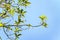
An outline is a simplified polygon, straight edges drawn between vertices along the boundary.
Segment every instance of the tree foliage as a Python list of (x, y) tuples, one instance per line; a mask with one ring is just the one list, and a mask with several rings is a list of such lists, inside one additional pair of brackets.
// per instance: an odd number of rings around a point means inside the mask
[[(32, 3), (28, 1), (30, 0), (17, 0), (17, 3), (16, 0), (0, 0), (0, 7), (2, 10), (0, 13), (0, 28), (2, 28), (8, 39), (12, 40), (18, 40), (20, 38), (18, 37), (22, 35), (21, 32), (21, 31), (26, 30), (31, 27), (37, 27), (42, 26), (47, 27), (47, 25), (46, 21), (47, 17), (44, 15), (39, 16), (39, 19), (41, 19), (41, 24), (33, 26), (32, 24), (24, 24), (26, 23), (24, 19), (25, 18), (26, 10), (25, 9)], [(9, 19), (12, 18), (11, 20), (7, 20), (9, 21), (5, 23), (1, 20)], [(17, 15), (17, 20), (14, 20), (14, 15), (17, 14), (16, 17)], [(11, 24), (8, 23), (12, 21), (12, 20), (14, 21), (12, 23), (14, 24), (9, 23)], [(28, 27), (24, 29), (23, 26), (27, 26)], [(11, 33), (10, 34), (10, 32), (11, 32)], [(13, 36), (15, 37), (12, 37)], [(14, 39), (12, 39), (12, 38), (13, 38)], [(1, 40), (2, 40), (2, 39), (1, 38)]]

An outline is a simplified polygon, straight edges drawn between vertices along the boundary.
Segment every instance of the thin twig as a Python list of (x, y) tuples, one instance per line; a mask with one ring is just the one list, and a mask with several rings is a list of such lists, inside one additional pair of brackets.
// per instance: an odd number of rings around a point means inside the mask
[[(4, 25), (7, 26), (12, 26), (10, 27), (15, 26), (19, 26), (17, 27), (21, 26), (19, 27), (26, 26), (28, 25), (26, 24), (22, 24), (24, 25)], [(30, 26), (33, 27), (38, 27), (43, 25), (41, 23), (40, 25)]]
[[(11, 26), (16, 26), (20, 28), (23, 26), (27, 26), (27, 24), (23, 24), (25, 25), (5, 25), (6, 27), (10, 26), (13, 27)], [(4, 32), (8, 38), (8, 39), (12, 40), (6, 32), (4, 26), (3, 29)], [(30, 27), (38, 27), (43, 25), (41, 23), (40, 25), (32, 26)], [(23, 30), (27, 30), (29, 28), (24, 28), (26, 29), (21, 29)]]
[(4, 27), (3, 26), (3, 30), (5, 34), (8, 38), (8, 39), (12, 40), (6, 32)]

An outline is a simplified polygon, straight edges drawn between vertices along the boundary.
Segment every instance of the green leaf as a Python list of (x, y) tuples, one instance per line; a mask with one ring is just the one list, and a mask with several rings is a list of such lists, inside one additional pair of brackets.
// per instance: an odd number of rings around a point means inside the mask
[(33, 26), (31, 24), (27, 24), (28, 28), (29, 27)]
[(5, 25), (1, 23), (0, 22), (0, 27), (3, 27)]
[(16, 22), (15, 20), (15, 24), (18, 24), (17, 20)]
[(24, 18), (25, 16), (24, 15), (26, 14), (26, 10), (25, 12), (22, 8), (20, 11), (21, 11), (21, 14)]
[(21, 36), (23, 34), (18, 34), (18, 36)]
[(47, 19), (48, 18), (44, 15), (42, 15), (38, 17), (43, 21)]
[(18, 15), (18, 22), (19, 24), (25, 22), (22, 20), (20, 15)]
[(9, 10), (9, 13), (13, 16), (14, 16), (14, 12), (15, 12), (14, 8), (13, 8)]
[(16, 40), (18, 40), (19, 36), (21, 36), (21, 34), (19, 34), (15, 33)]
[(9, 26), (7, 27), (8, 31), (13, 29)]
[(5, 11), (2, 11), (2, 13), (0, 13), (0, 17), (4, 18), (9, 17)]
[(19, 28), (17, 27), (16, 26), (14, 32), (19, 32)]
[(26, 1), (25, 4), (25, 6), (29, 6), (31, 3)]
[(46, 27), (47, 27), (47, 23), (45, 22), (43, 22), (43, 26)]

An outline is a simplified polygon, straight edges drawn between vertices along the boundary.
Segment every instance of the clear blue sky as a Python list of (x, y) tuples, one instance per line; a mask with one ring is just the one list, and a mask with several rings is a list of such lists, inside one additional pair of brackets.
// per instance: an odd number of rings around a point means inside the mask
[[(19, 40), (60, 40), (60, 0), (30, 0), (31, 4), (27, 9), (27, 12), (26, 17), (27, 23), (30, 23), (34, 25), (39, 24), (39, 20), (40, 21), (38, 17), (39, 16), (43, 14), (45, 14), (48, 18), (47, 22), (48, 24), (48, 28), (41, 27), (35, 28), (31, 28), (30, 30), (26, 30), (22, 32), (22, 35)], [(2, 36), (3, 40), (6, 40), (5, 37), (6, 36), (1, 34), (4, 34), (1, 30), (0, 35), (1, 36)]]

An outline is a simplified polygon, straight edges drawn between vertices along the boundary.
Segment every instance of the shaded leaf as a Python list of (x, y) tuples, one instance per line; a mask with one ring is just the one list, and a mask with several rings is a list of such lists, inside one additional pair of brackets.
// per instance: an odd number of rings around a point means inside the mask
[(21, 36), (23, 34), (18, 34), (18, 36)]
[(33, 26), (31, 24), (27, 24), (28, 28), (29, 27)]
[(25, 6), (29, 6), (31, 3), (26, 1), (25, 2)]
[(47, 27), (47, 23), (45, 22), (43, 22), (43, 26), (46, 27)]

